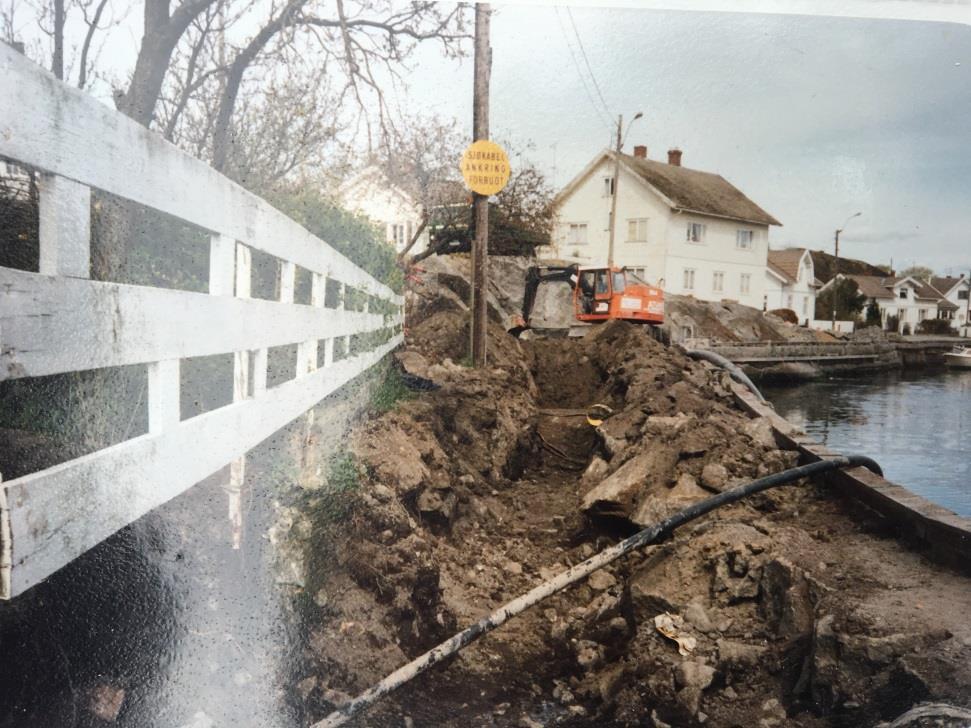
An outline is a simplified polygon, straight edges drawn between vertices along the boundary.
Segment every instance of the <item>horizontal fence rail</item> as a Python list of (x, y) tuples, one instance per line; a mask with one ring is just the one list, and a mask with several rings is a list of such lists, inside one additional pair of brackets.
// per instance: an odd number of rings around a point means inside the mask
[[(10, 598), (25, 591), (128, 524), (230, 464), (230, 510), (238, 505), (246, 452), (380, 360), (401, 342), (403, 298), (261, 199), (131, 120), (61, 82), (0, 42), (0, 157), (38, 172), (40, 261), (36, 272), (0, 267), (0, 382), (114, 367), (144, 367), (147, 384), (148, 433), (0, 484), (0, 598)], [(103, 191), (191, 224), (209, 235), (208, 293), (91, 280), (91, 190)], [(233, 402), (196, 416), (180, 419), (181, 360), (221, 354), (233, 358)], [(277, 301), (251, 298), (253, 250), (278, 258)], [(294, 377), (276, 386), (267, 386), (268, 350), (285, 345), (297, 348)], [(293, 302), (297, 266), (310, 273), (310, 304)], [(363, 293), (361, 311), (344, 307), (352, 291)], [(351, 337), (359, 337), (370, 350), (351, 352)], [(331, 306), (324, 306), (327, 290), (336, 290)]]

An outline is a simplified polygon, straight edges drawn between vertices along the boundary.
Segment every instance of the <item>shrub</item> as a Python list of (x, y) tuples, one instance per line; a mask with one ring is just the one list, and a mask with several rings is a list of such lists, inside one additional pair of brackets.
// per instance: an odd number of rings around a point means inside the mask
[(911, 335), (912, 331), (911, 332), (911, 327), (909, 323), (905, 323), (903, 326), (901, 334), (906, 335)]
[(899, 317), (896, 315), (889, 315), (886, 320), (886, 331), (897, 332), (899, 325)]
[(952, 328), (950, 321), (943, 319), (926, 319), (917, 325), (916, 333), (921, 334), (942, 335), (953, 336), (957, 334), (956, 330)]

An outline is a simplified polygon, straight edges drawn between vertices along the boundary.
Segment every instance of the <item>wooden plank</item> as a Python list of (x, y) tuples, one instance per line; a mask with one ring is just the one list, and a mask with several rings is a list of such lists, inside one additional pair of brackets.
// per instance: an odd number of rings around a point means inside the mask
[(180, 420), (180, 361), (176, 359), (152, 363), (148, 365), (148, 409), (149, 433), (157, 434), (176, 426)]
[(39, 183), (39, 272), (43, 274), (90, 278), (90, 249), (91, 197), (90, 188), (67, 178), (49, 174), (41, 174)]
[(234, 292), (236, 241), (227, 236), (216, 234), (211, 236), (210, 247), (209, 292), (212, 295), (232, 296)]
[(154, 133), (88, 95), (55, 80), (51, 74), (7, 46), (0, 43), (0, 155), (171, 214), (208, 230), (245, 242), (269, 254), (367, 290), (383, 298), (402, 303), (402, 299), (321, 240), (265, 202)]
[(377, 330), (387, 325), (380, 315), (259, 300), (247, 300), (205, 294), (48, 276), (0, 267), (0, 288), (4, 296), (0, 316), (0, 379), (21, 377), (242, 351)]
[(148, 434), (83, 457), (3, 484), (8, 506), (10, 533), (2, 547), (11, 549), (10, 587), (5, 597), (16, 596), (48, 576), (129, 523), (182, 492), (240, 456), (357, 375), (372, 366), (401, 342), (400, 336), (373, 351), (281, 385), (254, 398), (234, 403), (186, 420), (158, 435)]

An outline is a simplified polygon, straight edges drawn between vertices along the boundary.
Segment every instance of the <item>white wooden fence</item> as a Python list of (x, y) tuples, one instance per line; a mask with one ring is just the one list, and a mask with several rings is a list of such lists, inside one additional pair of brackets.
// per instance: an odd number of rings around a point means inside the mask
[[(240, 483), (244, 453), (375, 363), (400, 342), (402, 298), (268, 204), (124, 116), (64, 84), (0, 42), (0, 156), (40, 171), (40, 261), (38, 273), (0, 267), (0, 380), (131, 365), (148, 368), (148, 433), (95, 452), (3, 483), (0, 489), (0, 597), (8, 599), (21, 593), (129, 523), (232, 462), (234, 488)], [(90, 200), (93, 187), (176, 217), (210, 232), (209, 294), (90, 280)], [(189, 357), (234, 353), (234, 402), (183, 421), (180, 417), (180, 360)], [(250, 299), (250, 249), (260, 250), (280, 259), (280, 301)], [(324, 307), (325, 280), (329, 279), (390, 303), (393, 315)], [(296, 377), (276, 387), (267, 387), (267, 348), (297, 344)], [(334, 340), (390, 328), (390, 340), (373, 350), (334, 361)], [(295, 266), (309, 270), (312, 276), (312, 305), (294, 304)], [(318, 345), (323, 345), (322, 368), (318, 368)]]

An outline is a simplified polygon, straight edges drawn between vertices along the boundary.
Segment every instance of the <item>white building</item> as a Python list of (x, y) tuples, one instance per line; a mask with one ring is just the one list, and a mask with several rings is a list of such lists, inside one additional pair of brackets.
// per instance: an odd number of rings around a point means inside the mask
[[(352, 176), (350, 180), (341, 187), (339, 196), (342, 205), (347, 209), (366, 216), (384, 228), (387, 241), (399, 252), (408, 244), (421, 224), (422, 211), (407, 193), (392, 183), (379, 167), (372, 165)], [(422, 251), (427, 248), (429, 235), (426, 228), (410, 251), (414, 253)]]
[(945, 300), (954, 305), (955, 309), (943, 308), (939, 311), (939, 318), (946, 318), (952, 322), (952, 327), (966, 336), (971, 334), (968, 330), (971, 325), (969, 318), (969, 296), (971, 296), (971, 281), (962, 273), (960, 277), (933, 277), (930, 281), (931, 286), (938, 291)]
[[(882, 325), (886, 330), (889, 317), (897, 316), (897, 332), (902, 333), (906, 325), (910, 333), (916, 333), (917, 326), (924, 320), (932, 318), (944, 318), (952, 321), (952, 327), (957, 329), (956, 306), (932, 285), (913, 277), (847, 275), (839, 274), (836, 279), (848, 278), (856, 281), (860, 293), (866, 297), (868, 304), (871, 300), (876, 301), (880, 309)], [(821, 288), (821, 292), (830, 288), (833, 283), (833, 278)], [(957, 293), (963, 288), (956, 285)]]
[(823, 284), (815, 277), (814, 263), (810, 250), (803, 248), (791, 248), (783, 250), (768, 250), (766, 274), (766, 306), (767, 310), (788, 309), (793, 311), (802, 323), (811, 322), (815, 317), (816, 290)]
[[(672, 293), (691, 295), (704, 300), (732, 300), (761, 309), (765, 300), (768, 227), (781, 224), (721, 176), (681, 167), (681, 150), (669, 150), (667, 163), (647, 159), (647, 147), (637, 146), (633, 155), (620, 154), (620, 177), (613, 263), (635, 270), (640, 276)], [(554, 199), (558, 215), (551, 248), (540, 253), (593, 266), (607, 263), (611, 204), (614, 191), (615, 152), (606, 149), (591, 161)]]

